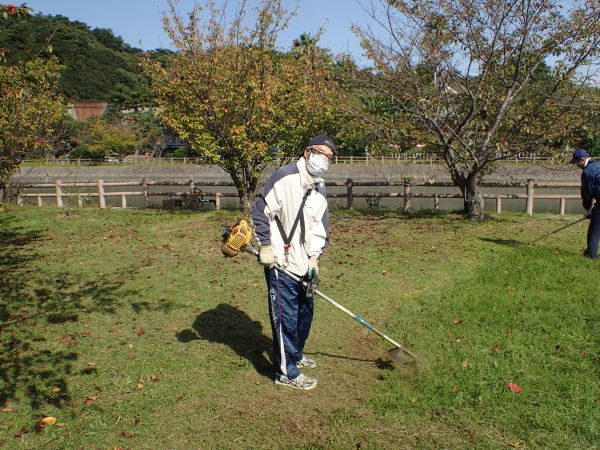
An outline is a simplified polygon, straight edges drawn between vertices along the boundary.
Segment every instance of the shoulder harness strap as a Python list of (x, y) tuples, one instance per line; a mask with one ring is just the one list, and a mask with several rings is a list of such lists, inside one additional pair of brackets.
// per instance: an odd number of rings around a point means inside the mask
[(283, 225), (280, 220), (278, 216), (275, 217), (275, 220), (278, 227), (280, 233), (284, 241), (284, 250), (286, 254), (287, 254), (291, 246), (291, 242), (299, 222), (300, 223), (301, 229), (301, 240), (303, 243), (305, 234), (304, 227), (303, 209), (307, 199), (311, 192), (315, 187), (314, 185), (311, 185), (306, 192), (304, 196), (295, 219), (289, 234), (290, 235), (286, 235)]

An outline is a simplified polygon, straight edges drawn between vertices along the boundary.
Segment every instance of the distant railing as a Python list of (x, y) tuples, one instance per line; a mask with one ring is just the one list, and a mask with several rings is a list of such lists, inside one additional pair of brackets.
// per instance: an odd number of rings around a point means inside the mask
[[(22, 162), (30, 165), (43, 164), (84, 165), (106, 165), (139, 164), (149, 165), (186, 164), (202, 165), (211, 164), (211, 159), (204, 157), (185, 157), (181, 158), (169, 157), (153, 157), (137, 156), (120, 159), (115, 157), (102, 160), (79, 158), (75, 159), (63, 158), (27, 159)], [(374, 165), (413, 164), (443, 164), (443, 158), (439, 155), (426, 152), (411, 152), (385, 156), (338, 156), (334, 157), (333, 163), (347, 165)], [(557, 156), (553, 156), (533, 154), (518, 154), (507, 158), (501, 161), (505, 164), (518, 164), (522, 163), (537, 164), (560, 164), (570, 157), (570, 152)], [(279, 164), (282, 160), (275, 160)]]
[[(127, 208), (127, 197), (143, 196), (143, 206), (150, 206), (150, 197), (170, 197), (170, 206), (197, 209), (201, 203), (213, 203), (216, 209), (221, 209), (221, 198), (238, 198), (237, 193), (216, 191), (204, 192), (203, 187), (234, 187), (233, 182), (212, 182), (191, 180), (187, 181), (155, 181), (144, 179), (140, 181), (106, 182), (101, 178), (97, 182), (86, 182), (64, 183), (58, 180), (52, 183), (23, 184), (17, 198), (17, 205), (24, 205), (24, 198), (35, 198), (38, 206), (44, 206), (44, 199), (54, 199), (54, 204), (59, 207), (65, 206), (65, 199), (76, 198), (79, 207), (83, 207), (83, 200), (88, 197), (97, 198), (99, 208), (106, 208), (106, 198), (113, 197), (120, 197), (120, 207)], [(343, 182), (326, 182), (328, 187), (345, 187), (345, 193), (329, 193), (327, 198), (345, 198), (347, 209), (354, 209), (354, 198), (374, 199), (377, 205), (381, 198), (402, 198), (404, 211), (411, 210), (411, 199), (422, 198), (433, 199), (433, 210), (440, 210), (440, 199), (460, 199), (464, 197), (451, 182), (416, 182), (410, 179), (402, 181), (356, 181), (349, 179)], [(536, 188), (572, 188), (581, 186), (579, 182), (537, 182), (530, 180), (524, 183), (481, 183), (481, 188), (501, 188), (524, 189), (522, 193), (509, 194), (503, 193), (483, 193), (484, 199), (494, 200), (496, 213), (503, 212), (503, 200), (512, 199), (526, 199), (526, 214), (533, 215), (535, 199), (559, 199), (559, 215), (565, 215), (567, 200), (581, 199), (577, 194), (536, 194)], [(355, 187), (397, 187), (403, 188), (400, 192), (354, 192)], [(444, 187), (449, 192), (439, 193), (414, 193), (414, 187)], [(140, 187), (140, 190), (107, 192), (106, 187)], [(152, 186), (178, 187), (185, 188), (175, 191), (150, 190)], [(52, 189), (52, 192), (23, 192), (23, 189)], [(78, 188), (93, 189), (89, 192), (75, 192)]]

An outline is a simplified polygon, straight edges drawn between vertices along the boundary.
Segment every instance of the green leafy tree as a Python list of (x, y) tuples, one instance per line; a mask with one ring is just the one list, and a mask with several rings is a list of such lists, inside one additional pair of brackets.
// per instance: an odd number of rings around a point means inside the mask
[(215, 2), (206, 1), (196, 7), (185, 19), (177, 12), (174, 2), (169, 0), (170, 12), (164, 18), (165, 27), (177, 51), (166, 65), (156, 61), (147, 61), (146, 69), (152, 78), (154, 91), (166, 124), (172, 128), (200, 154), (206, 156), (229, 173), (237, 189), (241, 207), (248, 209), (257, 191), (259, 179), (264, 167), (273, 157), (275, 148), (289, 155), (299, 152), (312, 135), (329, 131), (336, 119), (336, 110), (321, 101), (320, 88), (326, 88), (310, 82), (308, 71), (323, 72), (328, 68), (317, 60), (309, 66), (303, 57), (293, 54), (283, 54), (275, 50), (277, 34), (287, 25), (290, 15), (278, 0), (261, 1), (251, 15), (247, 2), (241, 2), (233, 18), (228, 21), (224, 12), (217, 9)]
[[(27, 61), (21, 61), (15, 64), (8, 64), (4, 58), (0, 58), (0, 201), (4, 200), (10, 178), (23, 159), (45, 149), (56, 124), (64, 113), (63, 100), (57, 91), (60, 70), (63, 68), (54, 57), (44, 58), (35, 57)], [(0, 25), (13, 21), (19, 21), (30, 12), (28, 8), (11, 5), (0, 5)]]
[(82, 129), (76, 139), (77, 147), (71, 153), (72, 157), (79, 158), (88, 158), (99, 161), (104, 159), (108, 156), (122, 157), (131, 153), (135, 153), (139, 146), (139, 137), (132, 128), (126, 125), (111, 123), (99, 118), (94, 118), (87, 121)]
[(168, 129), (160, 116), (156, 110), (152, 109), (147, 111), (138, 112), (127, 114), (126, 121), (135, 131), (139, 138), (139, 152), (148, 153), (153, 156), (161, 156), (167, 145), (167, 141)]
[(485, 0), (452, 0), (441, 2), (430, 0), (407, 2), (399, 0), (374, 0), (365, 8), (371, 20), (365, 27), (356, 29), (366, 53), (373, 63), (373, 69), (346, 81), (374, 94), (378, 99), (385, 98), (393, 113), (374, 114), (354, 96), (348, 96), (347, 108), (395, 139), (425, 146), (441, 155), (454, 182), (464, 194), (464, 208), (470, 218), (484, 217), (484, 200), (479, 186), (483, 177), (494, 170), (495, 162), (523, 153), (555, 150), (556, 142), (564, 142), (577, 128), (598, 122), (598, 103), (589, 101), (589, 96), (598, 82), (598, 70), (600, 9), (595, 1), (576, 0), (565, 5), (549, 0)]

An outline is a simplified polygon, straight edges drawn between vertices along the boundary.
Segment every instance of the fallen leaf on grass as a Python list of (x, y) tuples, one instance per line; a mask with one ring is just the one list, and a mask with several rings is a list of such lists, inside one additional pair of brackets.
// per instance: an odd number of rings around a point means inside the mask
[(505, 386), (509, 388), (512, 392), (518, 393), (522, 392), (522, 388), (516, 384), (512, 383), (505, 383)]
[(137, 358), (137, 355), (130, 354), (129, 356), (128, 354), (128, 359), (132, 360)]
[(150, 379), (152, 382), (156, 382), (160, 381), (160, 378), (156, 376), (152, 375), (151, 374)]
[(86, 332), (82, 332), (81, 335), (83, 337), (87, 337), (91, 335), (93, 333), (90, 331), (84, 331)]
[(99, 398), (99, 395), (97, 395), (93, 396), (87, 397), (85, 402), (86, 406), (88, 406), (93, 402)]
[(142, 329), (138, 329), (137, 331), (137, 335), (141, 335), (145, 334), (145, 331)]
[(135, 423), (135, 425), (138, 425), (139, 424), (141, 420), (140, 417), (136, 417), (134, 421)]
[(144, 385), (143, 387), (143, 384), (138, 384), (137, 387), (138, 390), (143, 389)]
[(53, 417), (46, 417), (40, 421), (38, 425), (43, 428), (44, 427), (47, 425), (53, 425), (56, 423), (57, 419)]
[(123, 431), (123, 432), (120, 433), (121, 436), (126, 438), (130, 438), (134, 437), (134, 434)]
[(494, 353), (498, 353), (499, 352), (499, 348), (497, 347), (496, 346), (493, 350)]
[(462, 368), (467, 368), (469, 365), (468, 361), (463, 361), (462, 364)]
[(509, 443), (508, 445), (514, 448), (520, 448), (522, 444), (521, 442), (512, 442), (514, 443)]
[(54, 392), (59, 392), (61, 391), (60, 387), (56, 387), (56, 385), (54, 388), (53, 386), (51, 390)]

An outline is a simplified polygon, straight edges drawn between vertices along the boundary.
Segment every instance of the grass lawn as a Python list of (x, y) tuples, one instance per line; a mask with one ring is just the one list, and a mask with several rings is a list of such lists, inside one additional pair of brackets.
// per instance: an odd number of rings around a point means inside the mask
[[(567, 223), (554, 216), (529, 217), (504, 214), (477, 224), (449, 215), (423, 217), (389, 213), (375, 216), (345, 211), (332, 212), (331, 244), (321, 262), (321, 289), (421, 357), (420, 364), (393, 365), (385, 361), (388, 344), (324, 301), (317, 299), (313, 330), (305, 352), (320, 365), (309, 373), (319, 379), (318, 388), (305, 392), (274, 385), (269, 361), (270, 329), (262, 269), (247, 253), (231, 260), (222, 257), (219, 247), (220, 226), (242, 217), (240, 212), (172, 213), (154, 210), (75, 210), (69, 217), (60, 209), (28, 207), (0, 212), (0, 444), (8, 448), (301, 448), (466, 448), (534, 447), (597, 448), (600, 444), (599, 330), (600, 316), (599, 263), (582, 258), (586, 224), (578, 224), (529, 247), (526, 243)], [(45, 417), (57, 418), (53, 425), (38, 426)]]

